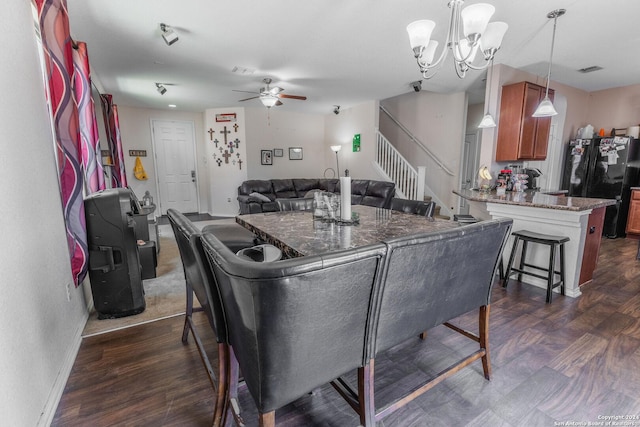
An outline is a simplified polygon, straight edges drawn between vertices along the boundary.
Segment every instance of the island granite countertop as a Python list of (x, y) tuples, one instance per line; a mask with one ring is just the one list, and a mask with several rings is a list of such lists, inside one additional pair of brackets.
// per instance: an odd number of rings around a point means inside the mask
[(453, 193), (459, 196), (471, 201), (495, 203), (561, 210), (577, 211), (581, 211), (614, 205), (616, 201), (612, 199), (603, 199), (576, 197), (561, 196), (548, 194), (541, 192), (529, 190), (522, 192), (508, 192), (504, 195), (497, 195), (495, 190), (488, 192), (483, 192), (476, 190), (453, 190)]

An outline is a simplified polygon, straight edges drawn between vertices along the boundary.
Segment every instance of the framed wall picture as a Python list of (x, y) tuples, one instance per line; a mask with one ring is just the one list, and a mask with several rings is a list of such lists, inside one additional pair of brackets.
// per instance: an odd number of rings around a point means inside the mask
[(261, 164), (264, 165), (273, 165), (272, 152), (271, 150), (261, 150)]
[(300, 147), (290, 147), (289, 150), (289, 160), (302, 160), (303, 158), (303, 149)]
[(283, 149), (275, 148), (273, 151), (274, 158), (275, 157), (283, 157)]

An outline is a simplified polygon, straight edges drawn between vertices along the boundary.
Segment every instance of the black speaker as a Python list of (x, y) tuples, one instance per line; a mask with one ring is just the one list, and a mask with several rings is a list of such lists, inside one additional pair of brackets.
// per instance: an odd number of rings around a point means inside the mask
[(94, 305), (100, 319), (122, 317), (140, 313), (145, 309), (144, 289), (142, 284), (141, 267), (133, 215), (141, 212), (138, 201), (129, 189), (117, 188), (104, 190), (90, 195), (84, 200), (89, 252), (89, 274)]

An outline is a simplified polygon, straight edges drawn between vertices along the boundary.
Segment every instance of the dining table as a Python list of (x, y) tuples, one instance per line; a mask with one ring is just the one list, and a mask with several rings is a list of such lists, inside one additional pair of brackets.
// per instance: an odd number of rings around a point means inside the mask
[(236, 216), (236, 222), (254, 233), (262, 240), (279, 248), (285, 258), (305, 256), (370, 245), (392, 238), (414, 234), (440, 231), (461, 226), (455, 221), (428, 217), (363, 205), (353, 205), (352, 209), (354, 221), (347, 223), (314, 218), (313, 211), (283, 211), (240, 215)]

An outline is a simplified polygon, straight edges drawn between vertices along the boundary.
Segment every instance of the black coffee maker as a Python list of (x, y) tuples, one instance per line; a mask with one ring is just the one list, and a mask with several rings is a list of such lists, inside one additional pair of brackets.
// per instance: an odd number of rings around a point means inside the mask
[(525, 168), (524, 171), (528, 176), (528, 183), (527, 185), (529, 189), (534, 190), (540, 190), (538, 179), (542, 174), (540, 170), (536, 168)]

